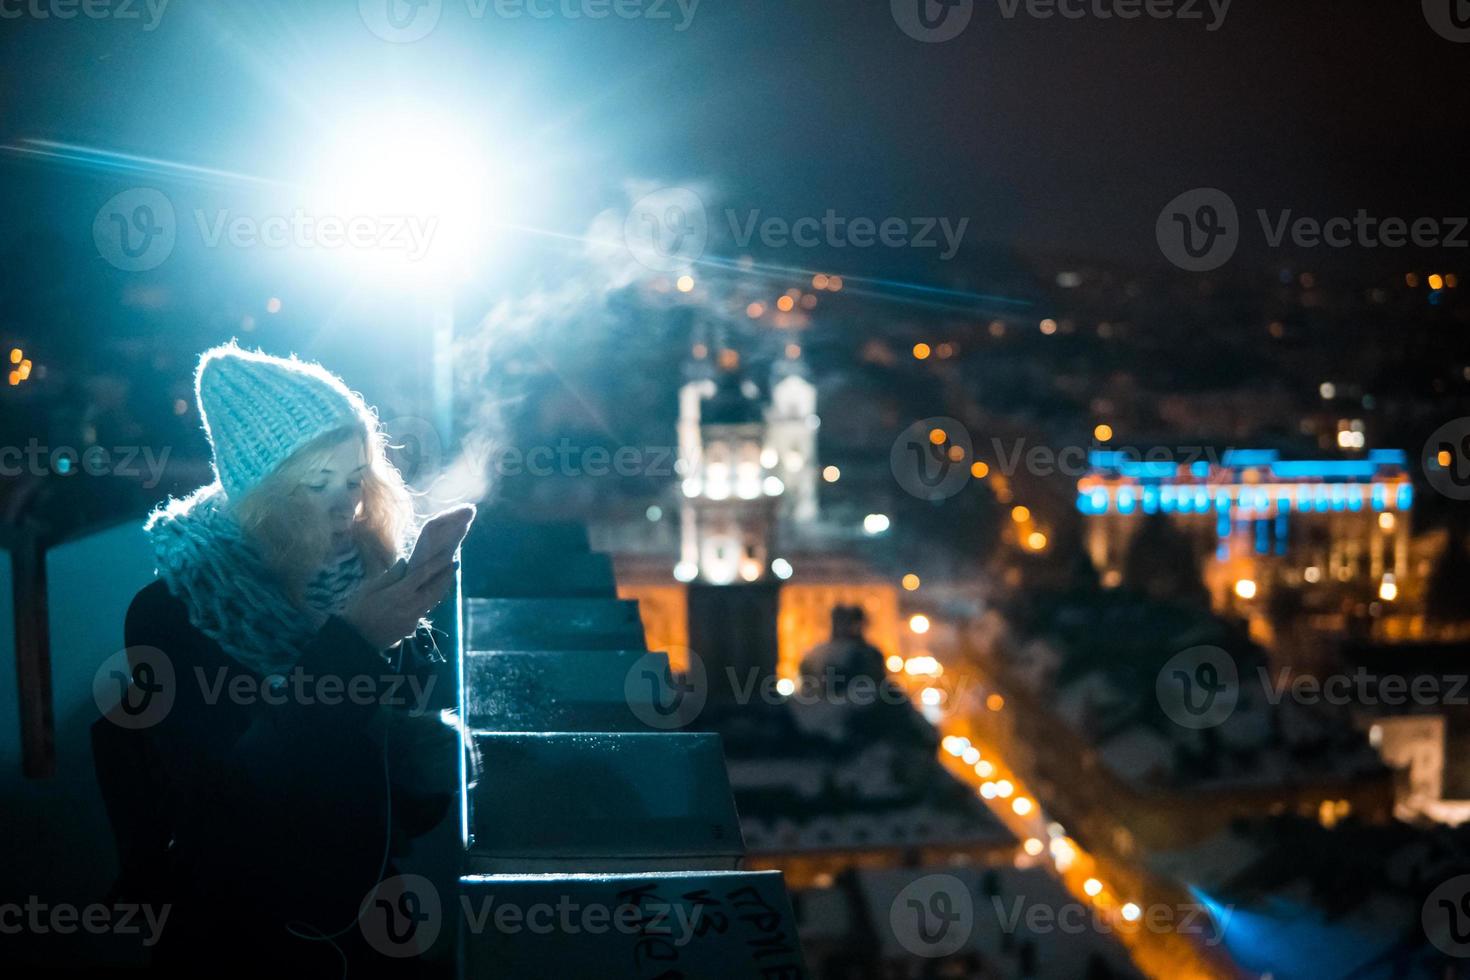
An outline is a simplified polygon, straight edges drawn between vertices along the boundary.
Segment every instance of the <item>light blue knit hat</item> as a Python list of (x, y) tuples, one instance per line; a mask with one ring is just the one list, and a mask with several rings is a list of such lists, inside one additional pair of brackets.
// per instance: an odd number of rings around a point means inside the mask
[(243, 349), (233, 340), (202, 353), (195, 375), (195, 391), (204, 428), (211, 447), (215, 476), (230, 500), (238, 501), (308, 442), (332, 430), (356, 423), (373, 432), (377, 420), (360, 395), (348, 389), (341, 379), (317, 363), (301, 361), (294, 355), (282, 358)]

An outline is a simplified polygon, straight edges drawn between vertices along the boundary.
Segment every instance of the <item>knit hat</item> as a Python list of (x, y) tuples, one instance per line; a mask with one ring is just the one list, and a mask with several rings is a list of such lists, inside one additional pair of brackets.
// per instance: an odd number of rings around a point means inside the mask
[(230, 500), (238, 501), (304, 445), (332, 430), (357, 422), (373, 432), (377, 420), (360, 395), (348, 389), (340, 378), (316, 363), (243, 350), (233, 340), (204, 352), (195, 373), (195, 389), (203, 425), (212, 450), (214, 474)]

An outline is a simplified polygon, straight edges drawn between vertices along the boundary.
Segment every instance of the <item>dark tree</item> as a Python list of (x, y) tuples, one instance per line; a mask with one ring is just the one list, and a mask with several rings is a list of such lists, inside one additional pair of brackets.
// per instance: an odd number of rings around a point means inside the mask
[(1123, 585), (1130, 590), (1156, 600), (1189, 602), (1204, 605), (1208, 605), (1208, 594), (1201, 580), (1196, 550), (1189, 538), (1165, 515), (1157, 513), (1146, 517), (1143, 524), (1130, 543), (1123, 565)]

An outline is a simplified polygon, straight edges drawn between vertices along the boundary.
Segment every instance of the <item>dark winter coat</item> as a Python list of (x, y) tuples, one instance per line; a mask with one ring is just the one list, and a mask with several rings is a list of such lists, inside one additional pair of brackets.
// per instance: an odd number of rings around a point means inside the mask
[[(138, 733), (136, 758), (149, 814), (122, 844), (125, 886), (170, 903), (173, 909), (153, 954), (155, 966), (195, 977), (280, 971), (290, 977), (341, 976), (403, 975), (407, 961), (382, 957), (366, 940), (357, 916), (362, 902), (380, 878), (396, 873), (392, 860), (409, 840), (442, 820), (451, 797), (443, 783), (425, 788), (396, 736), (439, 720), (422, 702), (443, 703), (453, 687), (428, 656), (433, 640), (423, 629), (394, 649), (389, 663), (342, 618), (332, 615), (311, 641), (284, 689), (273, 689), (189, 623), (184, 604), (158, 580), (137, 593), (126, 615), (125, 641), (134, 659), (140, 647), (160, 650), (173, 670), (174, 701), (164, 716)], [(331, 942), (299, 938), (293, 934), (334, 936)]]

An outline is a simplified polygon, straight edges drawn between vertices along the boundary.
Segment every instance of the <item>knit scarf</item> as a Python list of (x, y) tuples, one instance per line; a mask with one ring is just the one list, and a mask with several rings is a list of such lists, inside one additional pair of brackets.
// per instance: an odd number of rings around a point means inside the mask
[(154, 551), (158, 572), (172, 594), (184, 602), (190, 622), (242, 665), (262, 676), (287, 673), (295, 664), (329, 615), (341, 610), (364, 577), (361, 555), (355, 546), (329, 560), (305, 588), (306, 610), (294, 604), (237, 522), (224, 508), (225, 496), (218, 483), (212, 483), (181, 499), (170, 499), (150, 514), (144, 527)]

